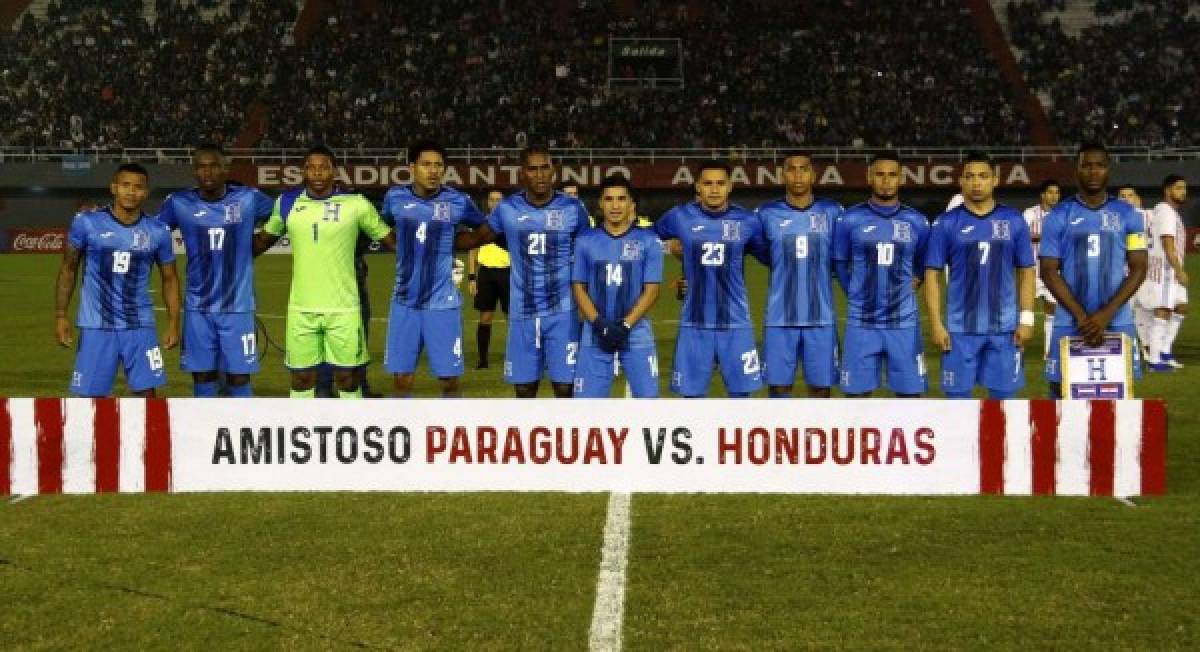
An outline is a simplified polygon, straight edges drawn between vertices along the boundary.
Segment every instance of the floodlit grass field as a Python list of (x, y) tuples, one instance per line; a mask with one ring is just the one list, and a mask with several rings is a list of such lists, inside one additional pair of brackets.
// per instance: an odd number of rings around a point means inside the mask
[[(557, 494), (231, 494), (41, 497), (0, 505), (0, 649), (125, 648), (304, 648), (579, 649), (587, 646), (605, 516), (606, 496)], [(628, 649), (694, 648), (779, 649), (805, 647), (1004, 647), (1195, 649), (1200, 645), (1200, 427), (1193, 380), (1200, 376), (1200, 316), (1186, 321), (1175, 350), (1188, 367), (1180, 373), (1146, 378), (1139, 395), (1169, 400), (1168, 497), (1138, 500), (1135, 509), (1110, 499), (635, 495), (623, 638)], [(0, 255), (0, 325), (0, 396), (63, 395), (73, 355), (53, 344), (53, 281), (57, 257)], [(259, 264), (259, 308), (271, 337), (282, 342), (290, 258), (266, 255)], [(491, 369), (466, 375), (467, 396), (510, 396), (500, 379), (505, 331), (502, 321), (493, 334)], [(376, 362), (382, 355), (391, 259), (372, 257), (372, 292), (377, 313), (370, 335)], [(664, 381), (672, 356), (678, 302), (666, 291), (655, 312)], [(277, 351), (271, 351), (255, 384), (259, 395), (284, 395), (288, 383)], [(175, 352), (168, 354), (169, 396), (189, 396), (191, 387)], [(1030, 351), (1027, 395), (1041, 396), (1040, 356)], [(760, 315), (765, 274), (751, 263), (752, 307)], [(469, 368), (474, 363), (474, 311), (466, 310), (464, 338)], [(436, 386), (422, 371), (415, 392), (433, 396)], [(376, 363), (370, 376), (377, 389), (390, 384)]]

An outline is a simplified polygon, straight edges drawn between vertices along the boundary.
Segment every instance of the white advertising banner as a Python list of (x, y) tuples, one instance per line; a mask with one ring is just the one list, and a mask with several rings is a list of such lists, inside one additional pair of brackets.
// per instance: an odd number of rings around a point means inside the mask
[(1162, 401), (737, 400), (470, 400), (112, 399), (0, 399), (0, 494), (166, 491), (522, 491), (737, 492), (862, 494), (1155, 495), (1165, 493), (1166, 411)]

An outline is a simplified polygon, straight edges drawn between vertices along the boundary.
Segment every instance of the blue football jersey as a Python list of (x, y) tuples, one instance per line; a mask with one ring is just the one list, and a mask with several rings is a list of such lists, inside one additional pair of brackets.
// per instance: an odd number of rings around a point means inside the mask
[[(577, 238), (572, 275), (572, 282), (585, 284), (589, 296), (602, 318), (617, 322), (630, 312), (643, 292), (645, 283), (662, 283), (663, 250), (661, 241), (650, 230), (634, 226), (620, 236), (613, 236), (602, 228), (590, 228)], [(629, 340), (630, 348), (654, 347), (655, 341), (649, 319), (642, 317), (632, 328)], [(583, 325), (583, 341), (595, 343), (589, 322)]]
[(180, 191), (168, 196), (159, 211), (158, 218), (168, 229), (180, 231), (187, 255), (185, 310), (212, 313), (229, 313), (252, 312), (256, 309), (253, 261), (253, 243), (255, 226), (266, 221), (273, 209), (273, 199), (255, 188), (230, 183), (221, 199), (210, 202), (202, 198), (196, 189)]
[(940, 270), (949, 264), (949, 279), (946, 319), (948, 332), (974, 334), (1000, 334), (1013, 332), (1017, 326), (1018, 298), (1015, 268), (1032, 268), (1035, 262), (1029, 228), (1022, 215), (1012, 208), (998, 204), (987, 215), (977, 215), (961, 205), (941, 215), (932, 226), (925, 260), (926, 268)]
[(767, 255), (762, 223), (755, 214), (733, 203), (723, 212), (710, 213), (694, 201), (671, 209), (653, 225), (661, 240), (679, 239), (683, 252), (683, 270), (688, 283), (688, 291), (682, 310), (681, 325), (699, 328), (723, 329), (752, 327), (748, 306), (748, 296), (744, 275), (744, 257), (747, 252), (764, 259)]
[(919, 318), (913, 280), (923, 276), (924, 264), (923, 260), (929, 232), (928, 222), (923, 214), (903, 204), (884, 207), (866, 201), (848, 209), (834, 227), (834, 260), (849, 263), (849, 286), (846, 290), (848, 307), (847, 325), (873, 328), (897, 328), (917, 325)]
[(440, 310), (457, 308), (462, 304), (461, 296), (452, 278), (454, 263), (454, 237), (459, 224), (475, 227), (483, 223), (484, 217), (468, 194), (444, 185), (430, 198), (422, 198), (414, 192), (411, 185), (390, 187), (384, 198), (382, 216), (387, 223), (395, 227), (397, 242), (394, 300), (410, 308)]
[(579, 200), (556, 191), (548, 204), (533, 206), (522, 191), (506, 197), (488, 217), (488, 224), (493, 231), (505, 237), (510, 253), (510, 308), (512, 318), (530, 319), (574, 310), (574, 304), (571, 294), (571, 264), (576, 237), (590, 226), (587, 211)]
[(762, 222), (770, 253), (770, 270), (765, 325), (769, 327), (803, 327), (833, 325), (835, 319), (833, 292), (832, 239), (833, 227), (843, 210), (839, 203), (826, 199), (816, 199), (807, 208), (799, 209), (781, 199), (761, 205), (757, 211)]
[[(1098, 311), (1114, 296), (1126, 275), (1126, 255), (1128, 251), (1145, 249), (1144, 221), (1136, 207), (1110, 196), (1098, 209), (1089, 208), (1075, 196), (1062, 201), (1053, 208), (1043, 221), (1039, 257), (1059, 259), (1061, 274), (1072, 294), (1088, 314)], [(1133, 325), (1131, 309), (1127, 303), (1120, 308), (1110, 323), (1112, 327)], [(1056, 312), (1055, 326), (1075, 327), (1074, 318), (1067, 309)]]
[(149, 292), (150, 273), (155, 263), (170, 263), (174, 261), (171, 233), (162, 223), (144, 214), (132, 225), (123, 224), (106, 208), (76, 214), (68, 233), (68, 244), (80, 251), (84, 269), (77, 323), (80, 328), (109, 329), (135, 329), (155, 326), (152, 301)]

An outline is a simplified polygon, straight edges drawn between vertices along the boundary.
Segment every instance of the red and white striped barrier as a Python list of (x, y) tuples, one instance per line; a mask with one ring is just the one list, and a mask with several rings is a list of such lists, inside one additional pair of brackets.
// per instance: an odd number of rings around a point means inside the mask
[(287, 399), (12, 399), (0, 399), (0, 494), (233, 491), (579, 491), (1066, 495), (1127, 496), (1164, 494), (1166, 485), (1166, 413), (1163, 401), (973, 401), (851, 400), (795, 401), (667, 401), (591, 400), (526, 402), (514, 400), (294, 401)]

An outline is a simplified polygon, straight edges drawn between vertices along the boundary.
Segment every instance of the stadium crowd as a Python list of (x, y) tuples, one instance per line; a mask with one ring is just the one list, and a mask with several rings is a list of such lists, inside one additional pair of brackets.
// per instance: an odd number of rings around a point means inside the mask
[[(444, 134), (452, 146), (520, 146), (537, 141), (560, 147), (703, 147), (719, 145), (942, 145), (1029, 142), (1026, 122), (961, 4), (944, 0), (905, 0), (877, 3), (826, 0), (799, 5), (764, 0), (728, 5), (653, 1), (622, 12), (611, 3), (537, 3), (522, 0), (493, 4), (454, 0), (430, 4), (336, 0), (304, 43), (291, 47), (296, 4), (285, 0), (238, 0), (213, 17), (180, 0), (156, 0), (157, 22), (145, 22), (139, 0), (62, 0), (51, 5), (45, 21), (27, 14), (17, 31), (0, 35), (0, 144), (93, 147), (191, 145), (203, 139), (230, 145), (245, 125), (247, 108), (259, 100), (269, 107), (261, 146), (301, 146), (318, 140), (342, 147), (401, 147), (414, 131)], [(608, 36), (681, 37), (683, 44), (683, 89), (614, 93), (608, 87)]]
[(287, 0), (235, 0), (222, 12), (207, 17), (192, 3), (156, 0), (157, 20), (151, 25), (144, 19), (141, 0), (62, 0), (50, 3), (45, 20), (28, 13), (16, 31), (0, 33), (0, 145), (94, 148), (177, 146), (204, 140), (232, 144), (245, 122), (245, 109), (273, 82), (283, 34), (296, 17), (295, 3)]
[(1200, 16), (1188, 0), (1145, 1), (1135, 0), (1096, 2), (1094, 9), (1100, 20), (1076, 36), (1068, 35), (1058, 17), (1047, 18), (1045, 1), (1010, 2), (1007, 7), (1012, 42), (1022, 54), (1022, 66), (1030, 86), (1048, 100), (1047, 114), (1060, 142), (1097, 139), (1116, 145), (1153, 145), (1186, 146), (1200, 140), (1200, 90), (1195, 81), (1200, 74), (1200, 40)]

